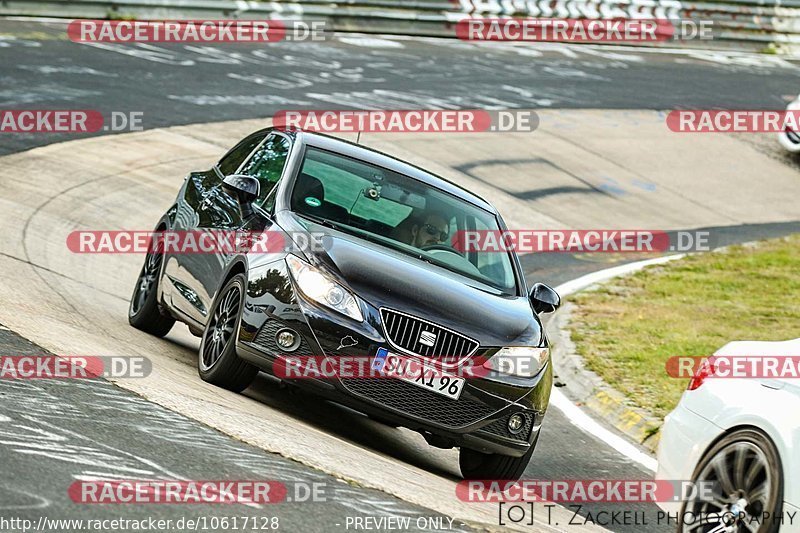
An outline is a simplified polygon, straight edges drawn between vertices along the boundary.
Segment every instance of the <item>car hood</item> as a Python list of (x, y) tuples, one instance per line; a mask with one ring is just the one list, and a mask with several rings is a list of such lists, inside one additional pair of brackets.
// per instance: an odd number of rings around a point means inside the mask
[(323, 235), (323, 250), (305, 254), (309, 261), (325, 268), (336, 275), (363, 300), (377, 308), (386, 307), (412, 314), (462, 333), (479, 341), (482, 346), (537, 345), (541, 342), (541, 326), (526, 297), (502, 295), (477, 282), (391, 249), (346, 233), (303, 219), (289, 212), (281, 212), (277, 218), (278, 224), (291, 234), (299, 230)]

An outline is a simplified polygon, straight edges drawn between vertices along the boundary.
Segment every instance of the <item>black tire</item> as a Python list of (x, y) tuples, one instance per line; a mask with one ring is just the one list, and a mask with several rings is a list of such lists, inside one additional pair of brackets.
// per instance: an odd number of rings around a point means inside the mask
[(258, 368), (239, 358), (236, 352), (236, 332), (239, 328), (245, 292), (246, 279), (244, 274), (237, 274), (227, 282), (217, 295), (212, 306), (212, 310), (201, 338), (201, 343), (198, 355), (198, 371), (201, 378), (205, 381), (235, 392), (240, 392), (250, 385), (258, 373)]
[(150, 250), (147, 254), (132, 294), (129, 306), (128, 317), (130, 325), (157, 337), (163, 337), (170, 331), (176, 320), (164, 311), (157, 300), (163, 257), (162, 250), (159, 246)]
[[(764, 516), (760, 513), (769, 513), (770, 517), (781, 516), (783, 500), (783, 477), (781, 461), (775, 446), (766, 435), (755, 429), (746, 428), (734, 431), (721, 438), (705, 453), (695, 469), (692, 478), (693, 482), (704, 481), (716, 482), (719, 489), (715, 489), (713, 502), (700, 499), (685, 502), (682, 509), (682, 516), (686, 513), (716, 513), (730, 517), (740, 508), (733, 509), (734, 504), (739, 506), (742, 501), (744, 510), (749, 516)], [(758, 529), (758, 533), (778, 533), (780, 525), (772, 520), (765, 520)], [(692, 530), (700, 533), (710, 531), (719, 524), (708, 524)], [(691, 524), (679, 524), (678, 532), (688, 531)], [(747, 531), (743, 524), (739, 524), (738, 531)], [(764, 494), (763, 500), (758, 494)]]
[(503, 480), (516, 481), (521, 477), (528, 465), (534, 452), (538, 438), (538, 433), (529, 451), (520, 457), (515, 457), (497, 454), (488, 454), (465, 448), (461, 448), (459, 454), (459, 465), (463, 478), (469, 480)]

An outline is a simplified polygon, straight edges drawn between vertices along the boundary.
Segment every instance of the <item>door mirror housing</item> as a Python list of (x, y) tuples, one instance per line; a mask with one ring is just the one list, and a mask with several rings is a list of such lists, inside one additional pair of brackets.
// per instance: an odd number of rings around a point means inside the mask
[(251, 176), (234, 174), (224, 178), (222, 188), (225, 192), (235, 198), (239, 205), (243, 219), (249, 217), (253, 212), (251, 203), (259, 197), (260, 189), (260, 184), (258, 180)]
[(543, 283), (537, 283), (532, 286), (529, 296), (529, 299), (534, 310), (538, 314), (542, 314), (551, 313), (557, 310), (561, 304), (561, 299), (557, 292), (549, 286)]

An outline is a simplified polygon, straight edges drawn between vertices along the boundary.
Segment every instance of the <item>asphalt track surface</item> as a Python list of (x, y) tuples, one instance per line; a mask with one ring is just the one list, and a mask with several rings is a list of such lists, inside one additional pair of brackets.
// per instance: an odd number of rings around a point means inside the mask
[[(4, 109), (96, 109), (108, 117), (111, 111), (142, 112), (144, 129), (173, 125), (271, 116), (280, 109), (393, 109), (423, 108), (498, 109), (515, 108), (675, 109), (688, 108), (781, 109), (797, 95), (800, 69), (776, 56), (697, 51), (655, 52), (648, 49), (539, 43), (536, 47), (507, 44), (480, 44), (444, 39), (403, 39), (350, 35), (319, 43), (272, 43), (267, 46), (236, 44), (201, 46), (165, 43), (128, 45), (108, 43), (79, 44), (68, 41), (63, 25), (0, 20), (0, 74), (0, 106)], [(43, 135), (19, 135), (3, 140), (0, 153), (7, 153), (77, 136)]]
[[(107, 116), (111, 111), (144, 112), (144, 129), (181, 124), (264, 117), (286, 108), (573, 108), (644, 109), (707, 108), (782, 109), (788, 96), (796, 94), (800, 70), (775, 57), (693, 52), (659, 53), (642, 50), (554, 45), (541, 47), (481, 46), (451, 41), (344, 36), (327, 43), (277, 44), (256, 50), (248, 45), (201, 47), (170, 45), (124, 47), (79, 45), (65, 40), (62, 25), (0, 20), (0, 109), (98, 109)], [(332, 530), (349, 515), (439, 516), (378, 491), (352, 486), (300, 464), (244, 444), (106, 382), (0, 382), (2, 476), (0, 480), (0, 511), (2, 515), (52, 518), (217, 515), (280, 515), (287, 530)], [(325, 483), (329, 497), (328, 503), (288, 504), (262, 509), (236, 507), (236, 514), (216, 506), (176, 510), (170, 506), (86, 508), (70, 503), (63, 488), (76, 479), (104, 475), (182, 479), (243, 479), (266, 478)], [(550, 409), (537, 450), (525, 478), (649, 478), (652, 474), (571, 424), (558, 409)], [(413, 463), (414, 458), (392, 444), (369, 420), (350, 428), (337, 427), (338, 407), (295, 396), (259, 381), (258, 391), (274, 395), (263, 400), (340, 437)], [(525, 272), (554, 285), (608, 265), (567, 255), (525, 256)], [(711, 227), (719, 245), (796, 232), (799, 224), (791, 222)], [(76, 135), (3, 135), (0, 154), (14, 153), (47, 144), (81, 137)], [(0, 344), (5, 353), (42, 353), (41, 349), (9, 331), (0, 331)], [(639, 523), (607, 526), (614, 531), (643, 531)], [(584, 515), (617, 508), (595, 504), (582, 509)], [(654, 506), (627, 506), (629, 510), (644, 511), (653, 520)], [(647, 531), (669, 530), (649, 523)]]

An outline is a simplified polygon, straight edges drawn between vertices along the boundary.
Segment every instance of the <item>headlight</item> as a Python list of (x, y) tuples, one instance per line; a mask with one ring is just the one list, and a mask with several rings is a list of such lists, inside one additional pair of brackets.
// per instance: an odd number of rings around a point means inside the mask
[(532, 377), (537, 375), (545, 365), (549, 356), (549, 348), (525, 347), (504, 347), (483, 364), (484, 367), (501, 373), (524, 377)]
[(351, 293), (317, 269), (293, 255), (287, 255), (286, 261), (290, 271), (299, 288), (305, 296), (314, 301), (360, 322), (364, 320), (363, 315), (356, 299)]

